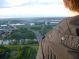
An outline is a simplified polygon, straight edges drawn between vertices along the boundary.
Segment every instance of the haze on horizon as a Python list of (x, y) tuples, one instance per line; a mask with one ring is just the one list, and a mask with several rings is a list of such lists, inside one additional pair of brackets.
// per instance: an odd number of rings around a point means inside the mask
[(24, 17), (52, 17), (57, 16), (55, 17), (67, 16), (68, 15), (67, 11), (69, 11), (65, 9), (63, 5), (62, 0), (0, 0), (0, 18), (17, 18), (21, 17), (19, 18)]

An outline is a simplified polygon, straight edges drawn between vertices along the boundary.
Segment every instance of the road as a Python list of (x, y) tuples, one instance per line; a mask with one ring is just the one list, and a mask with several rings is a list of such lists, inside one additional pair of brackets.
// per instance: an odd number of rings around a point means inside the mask
[(36, 39), (38, 42), (39, 43), (42, 39), (43, 36), (37, 31), (33, 30), (29, 28), (28, 29), (28, 30), (33, 32), (35, 34), (36, 38)]

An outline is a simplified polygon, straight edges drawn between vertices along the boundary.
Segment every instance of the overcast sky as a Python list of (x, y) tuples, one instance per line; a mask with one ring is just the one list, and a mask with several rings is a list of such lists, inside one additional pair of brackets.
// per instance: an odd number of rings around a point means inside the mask
[(5, 18), (18, 17), (47, 17), (60, 16), (60, 17), (63, 16), (67, 16), (68, 15), (67, 11), (69, 11), (65, 9), (63, 5), (62, 0), (0, 0), (0, 18)]

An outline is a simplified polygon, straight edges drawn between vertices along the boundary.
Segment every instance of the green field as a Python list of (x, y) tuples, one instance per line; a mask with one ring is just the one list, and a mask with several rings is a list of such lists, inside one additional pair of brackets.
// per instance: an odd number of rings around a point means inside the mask
[[(8, 34), (5, 34), (5, 36), (0, 36), (0, 40), (5, 40), (3, 41), (9, 40), (7, 41), (11, 40), (15, 40), (15, 42), (12, 41), (8, 44), (7, 45), (2, 43), (0, 46), (0, 59), (36, 59), (37, 49), (38, 51), (38, 46), (37, 37), (41, 37), (42, 38), (45, 34), (51, 30), (54, 25), (48, 25), (42, 24), (34, 25), (32, 26), (28, 24), (29, 25), (26, 25), (16, 26), (17, 29), (13, 31)], [(7, 23), (7, 21), (3, 21), (1, 22), (0, 23), (2, 24)], [(21, 39), (21, 43), (20, 41)], [(16, 21), (15, 22), (16, 24)]]
[[(6, 46), (2, 46), (0, 47), (0, 56), (2, 56), (2, 58), (6, 58), (6, 59), (35, 59), (36, 58), (37, 50), (38, 50), (38, 44), (28, 44), (28, 45), (6, 45)], [(0, 58), (1, 59), (1, 57)], [(7, 54), (8, 53), (8, 54)], [(6, 54), (6, 55), (5, 54)], [(2, 55), (3, 55), (3, 56)], [(7, 56), (6, 56), (7, 55)]]

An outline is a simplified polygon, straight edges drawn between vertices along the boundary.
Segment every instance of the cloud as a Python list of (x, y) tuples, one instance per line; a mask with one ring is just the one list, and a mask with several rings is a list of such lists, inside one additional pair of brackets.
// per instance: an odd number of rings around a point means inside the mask
[[(67, 16), (68, 15), (67, 10), (63, 7), (62, 2), (58, 2), (59, 0), (28, 0), (26, 1), (26, 0), (5, 0), (6, 4), (4, 4), (4, 0), (3, 0), (3, 4), (1, 4), (5, 6), (6, 5), (7, 6), (6, 8), (0, 8), (0, 18), (8, 18), (8, 17), (43, 17), (43, 16), (46, 16), (47, 17), (47, 16)], [(10, 8), (7, 8), (9, 6)], [(18, 2), (18, 1), (20, 1)], [(19, 3), (17, 4), (17, 3)], [(61, 1), (61, 0), (60, 0)], [(1, 2), (2, 2), (2, 1)]]
[(14, 7), (26, 5), (41, 4), (61, 4), (61, 0), (60, 1), (58, 0), (0, 0), (0, 7), (2, 8), (3, 7), (7, 7), (5, 8), (10, 7)]
[(3, 17), (1, 16), (5, 17), (3, 16), (8, 17), (33, 17), (31, 16), (36, 17), (41, 16), (39, 17), (44, 16), (66, 16), (67, 15), (67, 11), (64, 7), (60, 5), (61, 6), (53, 5), (32, 5), (34, 6), (29, 6), (19, 7), (15, 8), (17, 7), (11, 8), (6, 8), (0, 9), (0, 16)]
[(0, 0), (0, 8), (4, 7), (5, 3), (6, 3), (5, 0)]

